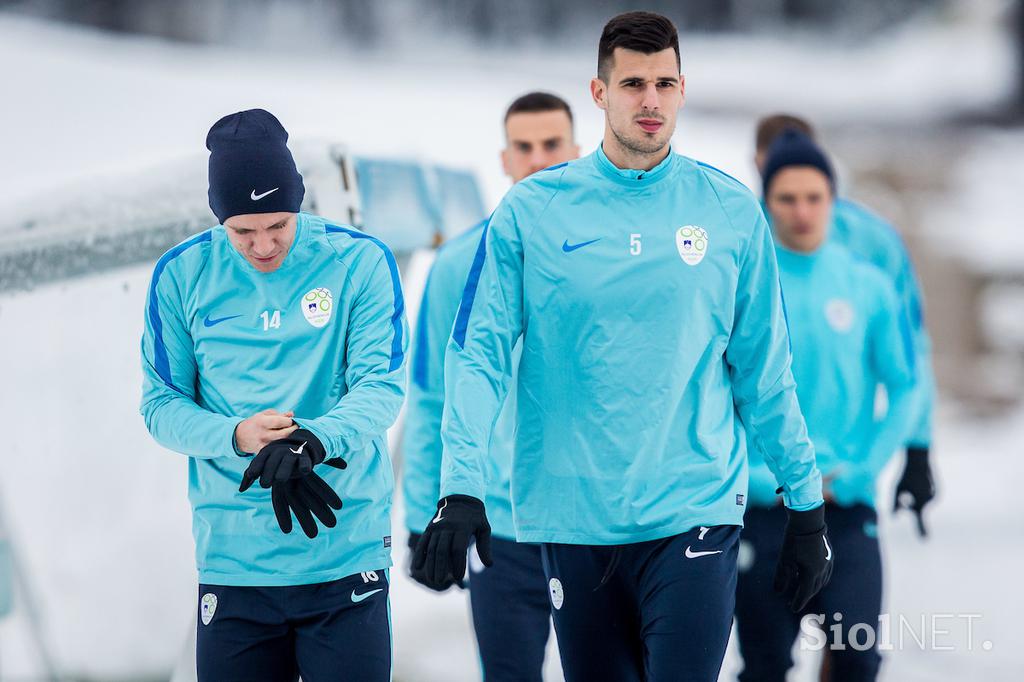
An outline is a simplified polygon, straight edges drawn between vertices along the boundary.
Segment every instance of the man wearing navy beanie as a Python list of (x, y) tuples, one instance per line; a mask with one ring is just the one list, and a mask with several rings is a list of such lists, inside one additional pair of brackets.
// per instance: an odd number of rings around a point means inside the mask
[[(916, 389), (918, 410), (907, 435), (905, 465), (895, 490), (893, 512), (906, 508), (915, 515), (918, 532), (922, 538), (927, 535), (923, 512), (932, 502), (936, 496), (935, 482), (930, 462), (936, 394), (935, 380), (931, 357), (931, 342), (924, 316), (923, 292), (913, 264), (898, 231), (883, 218), (868, 208), (845, 197), (837, 196), (833, 202), (829, 239), (845, 246), (855, 254), (886, 272), (897, 291), (912, 327), (918, 372)], [(808, 121), (790, 114), (773, 114), (758, 121), (755, 138), (755, 166), (763, 171), (768, 150), (779, 135), (788, 129), (795, 128), (814, 140), (814, 129)]]
[[(816, 621), (823, 632), (819, 642), (826, 650), (831, 679), (864, 682), (875, 681), (881, 661), (877, 648), (882, 589), (882, 570), (875, 503), (877, 477), (908, 432), (914, 406), (915, 361), (909, 328), (893, 285), (883, 271), (828, 238), (835, 197), (833, 169), (824, 152), (804, 133), (787, 129), (771, 144), (763, 165), (765, 207), (773, 230), (781, 286), (785, 296), (796, 393), (822, 474), (829, 547), (839, 558), (830, 582), (796, 614), (771, 588), (780, 580), (775, 571), (786, 515), (778, 503), (774, 478), (758, 447), (749, 448), (749, 499), (741, 535), (741, 557), (737, 578), (736, 615), (739, 648), (744, 661), (740, 682), (783, 681), (793, 663), (791, 652), (805, 615)], [(888, 400), (885, 415), (875, 416), (875, 398), (878, 385), (885, 387)]]
[[(404, 395), (407, 336), (403, 299), (395, 258), (382, 242), (353, 228), (300, 212), (304, 189), (280, 122), (270, 113), (257, 109), (232, 114), (217, 121), (209, 131), (209, 202), (220, 223), (172, 248), (156, 264), (149, 290), (142, 347), (144, 382), (141, 411), (150, 432), (160, 444), (189, 458), (189, 492), (199, 573), (197, 663), (199, 681), (334, 680), (342, 669), (354, 680), (390, 680), (391, 638), (389, 617), (390, 511), (393, 484), (385, 431), (397, 417)], [(293, 533), (293, 517), (303, 533)]]

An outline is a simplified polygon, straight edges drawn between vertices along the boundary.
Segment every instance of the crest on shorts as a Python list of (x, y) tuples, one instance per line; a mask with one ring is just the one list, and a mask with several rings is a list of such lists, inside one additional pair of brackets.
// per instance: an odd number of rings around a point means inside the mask
[(302, 311), (303, 315), (309, 324), (316, 328), (322, 328), (330, 321), (333, 305), (333, 298), (329, 289), (320, 287), (312, 290), (303, 296), (301, 303)]
[(549, 582), (549, 593), (552, 605), (554, 609), (559, 610), (562, 608), (564, 601), (564, 593), (562, 585), (559, 579), (555, 578), (551, 578)]
[(203, 625), (209, 625), (215, 614), (218, 601), (216, 595), (212, 593), (207, 593), (201, 598), (200, 614)]
[(694, 266), (702, 261), (707, 251), (709, 242), (707, 231), (703, 228), (693, 225), (688, 225), (679, 228), (676, 233), (676, 246), (681, 259), (688, 265)]

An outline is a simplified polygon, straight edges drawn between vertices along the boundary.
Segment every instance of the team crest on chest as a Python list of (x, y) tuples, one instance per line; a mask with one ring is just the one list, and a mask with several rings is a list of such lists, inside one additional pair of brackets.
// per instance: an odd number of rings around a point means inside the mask
[(331, 317), (333, 305), (333, 298), (329, 289), (325, 288), (317, 288), (310, 291), (304, 295), (301, 301), (301, 306), (303, 315), (309, 324), (316, 328), (322, 328), (328, 323)]
[(679, 228), (676, 233), (676, 244), (679, 255), (683, 262), (691, 266), (695, 266), (702, 261), (707, 251), (709, 243), (708, 234), (705, 229), (694, 225), (688, 225)]
[(853, 327), (855, 319), (855, 313), (852, 305), (847, 299), (831, 299), (826, 303), (824, 312), (826, 319), (830, 327), (836, 332), (845, 333), (850, 331)]

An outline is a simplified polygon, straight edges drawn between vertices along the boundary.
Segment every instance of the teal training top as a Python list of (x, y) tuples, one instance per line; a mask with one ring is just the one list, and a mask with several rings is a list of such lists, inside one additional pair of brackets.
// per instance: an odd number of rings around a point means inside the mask
[[(158, 261), (150, 284), (142, 343), (143, 393), (141, 411), (150, 432), (162, 446), (189, 456), (189, 491), (200, 583), (231, 585), (291, 585), (317, 583), (390, 566), (390, 510), (393, 491), (393, 475), (385, 437), (403, 402), (407, 337), (403, 297), (395, 258), (381, 241), (345, 225), (333, 225), (314, 215), (299, 214), (294, 241), (279, 270), (261, 274), (231, 244), (223, 226), (214, 227), (172, 248)], [(301, 532), (281, 533), (272, 510), (270, 490), (255, 486), (239, 494), (241, 475), (251, 460), (235, 453), (233, 430), (241, 420), (266, 409), (295, 412), (295, 422), (313, 432), (324, 443), (329, 457), (344, 456), (349, 466), (343, 471), (320, 465), (315, 471), (333, 487), (345, 503), (334, 529), (323, 528), (312, 541)]]
[(630, 543), (671, 536), (699, 525), (741, 524), (747, 490), (747, 437), (774, 470), (788, 506), (805, 510), (822, 504), (821, 482), (796, 396), (790, 365), (790, 351), (771, 233), (757, 200), (737, 181), (715, 169), (674, 153), (649, 171), (617, 169), (599, 149), (587, 157), (534, 174), (511, 188), (483, 231), (447, 348), (441, 495), (464, 494), (484, 499), (487, 491), (489, 440), (513, 375), (514, 349), (521, 336), (511, 494), (518, 541), (588, 544)]
[[(777, 246), (782, 285), (786, 300), (793, 351), (793, 370), (799, 400), (827, 490), (832, 492), (837, 503), (848, 506), (858, 502), (874, 505), (876, 476), (905, 439), (914, 408), (915, 355), (908, 322), (895, 291), (884, 272), (848, 252), (846, 248), (830, 242), (812, 254), (801, 254)], [(752, 505), (770, 505), (776, 502), (774, 479), (757, 452), (751, 452), (750, 495)], [(881, 383), (888, 395), (888, 410), (880, 418), (875, 415), (876, 389)]]

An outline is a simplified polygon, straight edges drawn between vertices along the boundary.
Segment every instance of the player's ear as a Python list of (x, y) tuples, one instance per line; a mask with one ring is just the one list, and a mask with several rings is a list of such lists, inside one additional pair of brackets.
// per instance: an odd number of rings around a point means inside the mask
[(598, 107), (603, 110), (607, 109), (607, 103), (606, 99), (607, 91), (607, 85), (599, 78), (593, 78), (590, 83), (590, 87), (593, 100)]
[(500, 155), (501, 160), (503, 169), (506, 175), (511, 176), (512, 174), (510, 170), (509, 161), (509, 150), (507, 146), (501, 150)]

